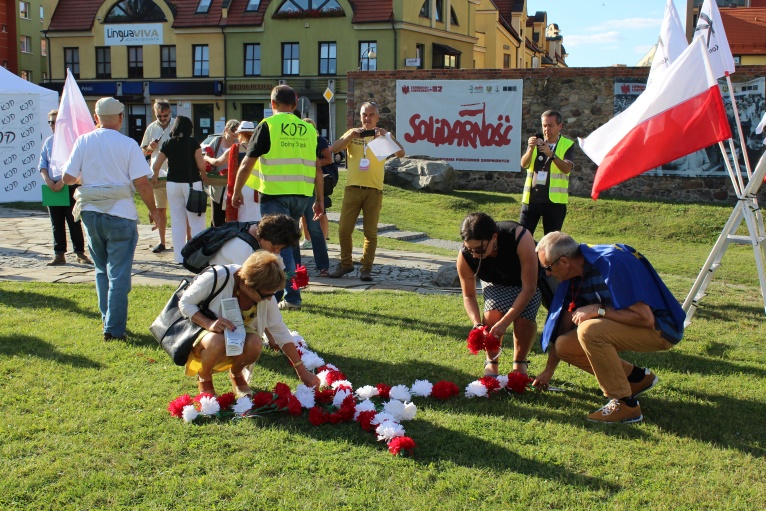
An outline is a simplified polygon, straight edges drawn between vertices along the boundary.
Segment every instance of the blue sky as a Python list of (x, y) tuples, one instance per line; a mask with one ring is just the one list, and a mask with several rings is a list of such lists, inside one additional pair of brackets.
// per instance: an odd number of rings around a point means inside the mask
[[(623, 0), (527, 0), (527, 10), (530, 16), (539, 11), (546, 11), (548, 23), (556, 23), (559, 27), (568, 56), (566, 62), (571, 67), (606, 67), (618, 64), (635, 65), (657, 41), (665, 7), (666, 0), (642, 0), (638, 2), (630, 2)], [(685, 23), (686, 7), (686, 0), (673, 0), (683, 25)]]

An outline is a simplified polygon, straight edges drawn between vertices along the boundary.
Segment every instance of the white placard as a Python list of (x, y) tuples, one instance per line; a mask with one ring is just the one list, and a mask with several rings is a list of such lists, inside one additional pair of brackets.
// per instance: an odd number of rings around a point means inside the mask
[(163, 44), (163, 25), (160, 23), (151, 23), (147, 24), (104, 24), (104, 46), (149, 45)]
[(378, 137), (373, 140), (367, 145), (374, 154), (377, 159), (381, 161), (385, 159), (392, 154), (400, 150), (399, 146), (391, 139), (390, 133), (386, 133), (385, 137)]
[(42, 180), (38, 171), (39, 155), (45, 137), (51, 135), (50, 130), (46, 133), (41, 133), (38, 97), (33, 95), (0, 94), (0, 158), (2, 178), (0, 189), (0, 203), (13, 201), (30, 202), (41, 201), (41, 190)]
[(434, 81), (397, 80), (397, 127), (396, 136), (408, 155), (426, 155), (444, 160), (458, 170), (520, 171), (521, 148), (523, 135), (520, 131), (523, 80), (454, 80)]

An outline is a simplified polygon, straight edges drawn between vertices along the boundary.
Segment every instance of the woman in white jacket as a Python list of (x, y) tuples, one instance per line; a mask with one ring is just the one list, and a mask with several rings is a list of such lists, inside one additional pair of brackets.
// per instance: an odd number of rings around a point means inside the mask
[[(285, 286), (286, 277), (278, 256), (259, 249), (240, 266), (235, 264), (210, 267), (200, 274), (184, 293), (179, 302), (179, 307), (182, 314), (204, 328), (197, 339), (186, 365), (186, 376), (198, 376), (198, 392), (215, 394), (212, 378), (213, 373), (228, 370), (235, 394), (241, 395), (253, 393), (248, 385), (253, 365), (261, 354), (263, 335), (280, 348), (290, 361), (302, 382), (309, 387), (319, 385), (319, 379), (305, 368), (289, 331), (284, 323), (276, 302), (271, 297)], [(226, 356), (224, 329), (234, 330), (234, 325), (223, 317), (222, 302), (223, 298), (237, 298), (245, 326), (246, 338), (242, 354), (235, 356)], [(219, 294), (212, 299), (208, 307), (217, 319), (210, 319), (200, 311), (199, 305), (220, 288)], [(213, 291), (214, 280), (216, 287)]]

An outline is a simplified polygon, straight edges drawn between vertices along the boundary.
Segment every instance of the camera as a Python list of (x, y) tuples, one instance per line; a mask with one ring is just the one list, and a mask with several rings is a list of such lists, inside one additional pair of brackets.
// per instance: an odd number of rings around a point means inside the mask
[(371, 130), (364, 130), (360, 133), (360, 137), (364, 137), (375, 136), (376, 132), (374, 129), (369, 129)]

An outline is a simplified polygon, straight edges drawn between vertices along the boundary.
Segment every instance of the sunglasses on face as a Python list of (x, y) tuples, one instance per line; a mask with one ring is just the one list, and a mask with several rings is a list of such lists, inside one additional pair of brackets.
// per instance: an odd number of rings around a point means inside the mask
[(56, 121), (54, 120), (50, 121), (49, 119), (48, 124), (52, 126), (53, 125), (55, 125)]
[(465, 249), (471, 253), (475, 255), (484, 255), (487, 251), (488, 245), (488, 241), (486, 247), (482, 242), (479, 247), (472, 248), (467, 246), (464, 244)]
[(256, 290), (256, 291), (261, 298), (262, 300), (266, 300), (274, 296), (277, 293), (264, 293), (259, 290)]

